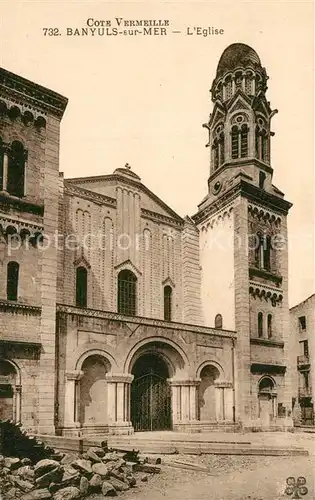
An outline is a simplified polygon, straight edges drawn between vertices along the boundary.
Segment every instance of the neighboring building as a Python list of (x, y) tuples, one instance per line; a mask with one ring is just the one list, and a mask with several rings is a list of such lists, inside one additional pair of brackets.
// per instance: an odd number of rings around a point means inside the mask
[[(137, 430), (173, 429), (195, 431), (220, 428), (263, 428), (282, 429), (292, 426), (292, 397), (288, 342), (290, 330), (288, 301), (287, 214), (291, 205), (273, 184), (270, 154), (270, 120), (274, 114), (265, 96), (268, 78), (256, 52), (246, 45), (237, 43), (228, 47), (221, 57), (211, 91), (214, 109), (207, 124), (211, 157), (207, 194), (192, 217), (180, 217), (146, 187), (128, 165), (109, 175), (69, 179), (58, 173), (59, 123), (67, 103), (65, 98), (4, 70), (0, 70), (1, 110), (1, 169), (0, 219), (2, 230), (1, 244), (0, 329), (0, 381), (2, 417), (11, 416), (33, 431), (69, 435), (127, 433)], [(13, 234), (18, 235), (15, 250)]]
[(293, 380), (293, 393), (294, 409), (297, 416), (296, 424), (311, 425), (315, 424), (314, 408), (315, 394), (315, 293), (299, 304), (290, 309), (291, 329), (291, 333), (294, 345), (292, 345), (292, 352), (294, 356), (293, 362), (296, 368)]

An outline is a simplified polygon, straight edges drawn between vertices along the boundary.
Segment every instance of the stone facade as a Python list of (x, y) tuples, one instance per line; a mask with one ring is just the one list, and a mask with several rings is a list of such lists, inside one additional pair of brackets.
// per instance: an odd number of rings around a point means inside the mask
[[(1, 69), (1, 227), (2, 295), (0, 299), (1, 410), (4, 417), (10, 414), (35, 432), (73, 436), (110, 433), (130, 433), (136, 430), (176, 429), (198, 432), (218, 428), (286, 428), (292, 425), (291, 367), (289, 356), (289, 326), (286, 216), (291, 205), (273, 184), (270, 160), (270, 121), (274, 113), (266, 99), (266, 73), (253, 49), (242, 44), (233, 44), (222, 54), (211, 91), (214, 108), (207, 125), (211, 155), (208, 193), (192, 217), (181, 218), (144, 185), (128, 164), (108, 175), (67, 179), (59, 171), (59, 123), (67, 103), (67, 99)], [(21, 235), (13, 250), (13, 234)], [(14, 178), (13, 164), (20, 175)]]
[(295, 425), (315, 425), (314, 409), (315, 393), (315, 345), (314, 341), (315, 321), (315, 294), (290, 309), (291, 333), (291, 363), (294, 368), (292, 385), (293, 393), (293, 400), (294, 404), (293, 409), (294, 420)]

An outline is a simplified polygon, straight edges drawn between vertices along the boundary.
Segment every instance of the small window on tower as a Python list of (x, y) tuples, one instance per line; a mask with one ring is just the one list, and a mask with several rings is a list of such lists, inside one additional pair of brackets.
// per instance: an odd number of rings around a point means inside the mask
[(260, 312), (258, 314), (258, 337), (262, 337), (263, 335), (263, 314), (264, 313)]
[(302, 316), (298, 318), (299, 322), (299, 327), (300, 331), (302, 331), (306, 330), (306, 317), (304, 316)]

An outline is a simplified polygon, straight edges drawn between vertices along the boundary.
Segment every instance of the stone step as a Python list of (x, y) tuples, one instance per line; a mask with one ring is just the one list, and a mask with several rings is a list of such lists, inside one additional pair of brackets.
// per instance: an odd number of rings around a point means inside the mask
[(142, 453), (155, 454), (172, 454), (176, 453), (187, 454), (206, 454), (229, 455), (243, 455), (278, 456), (307, 456), (308, 452), (302, 448), (286, 447), (282, 447), (260, 446), (241, 443), (212, 443), (192, 442), (174, 441), (170, 442), (154, 441), (146, 442), (142, 440), (131, 440), (128, 442), (118, 439), (108, 439), (108, 446), (115, 448), (121, 448), (127, 451), (138, 450)]

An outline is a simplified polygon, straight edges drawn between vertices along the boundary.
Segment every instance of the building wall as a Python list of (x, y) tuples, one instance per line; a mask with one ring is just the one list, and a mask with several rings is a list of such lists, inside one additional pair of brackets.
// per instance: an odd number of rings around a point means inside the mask
[[(4, 145), (4, 169), (10, 156), (12, 140), (22, 142), (25, 152), (25, 174), (24, 193), (18, 196), (11, 194), (4, 182), (0, 197), (0, 223), (2, 231), (0, 245), (0, 357), (11, 364), (16, 374), (15, 400), (16, 411), (15, 418), (21, 418), (23, 425), (34, 432), (54, 433), (55, 397), (55, 325), (56, 303), (56, 249), (53, 244), (57, 226), (58, 181), (59, 161), (59, 132), (60, 120), (66, 105), (66, 99), (48, 90), (18, 76), (0, 69), (0, 105), (1, 109), (0, 124), (0, 136)], [(17, 300), (7, 300), (7, 263), (13, 260), (19, 263), (19, 275)]]
[[(193, 223), (175, 220), (155, 220), (146, 216), (143, 212), (141, 188), (124, 187), (125, 181), (122, 177), (121, 183), (117, 182), (116, 190), (111, 186), (110, 194), (116, 194), (111, 207), (104, 200), (96, 199), (92, 194), (83, 198), (79, 191), (67, 195), (67, 181), (65, 195), (61, 186), (59, 208), (63, 223), (59, 227), (64, 230), (65, 240), (73, 235), (80, 241), (77, 250), (64, 243), (62, 251), (58, 252), (58, 295), (60, 302), (75, 306), (75, 283), (76, 269), (80, 264), (88, 268), (88, 297), (87, 306), (94, 309), (112, 311), (117, 311), (117, 276), (122, 269), (129, 269), (137, 276), (137, 316), (162, 319), (164, 315), (163, 288), (167, 285), (172, 287), (172, 321), (187, 321), (194, 324), (202, 322), (200, 311), (200, 280), (198, 232)], [(158, 208), (151, 202), (151, 209), (156, 208), (156, 215)], [(144, 194), (145, 206), (149, 204)]]
[[(291, 360), (292, 366), (294, 367), (292, 381), (292, 387), (293, 397), (301, 406), (312, 405), (314, 409), (315, 393), (315, 342), (314, 338), (315, 326), (315, 295), (313, 295), (301, 303), (290, 309), (291, 335), (291, 349), (292, 353)], [(309, 380), (309, 392), (303, 394), (310, 398), (302, 400), (303, 393), (299, 392), (305, 388), (305, 382), (303, 372), (307, 372)], [(305, 359), (305, 363), (299, 363), (298, 357), (304, 355), (304, 348), (303, 343), (307, 340), (309, 354), (308, 359)], [(304, 329), (300, 319), (305, 318), (305, 327)]]
[(201, 282), (201, 298), (204, 321), (204, 325), (214, 326), (216, 314), (221, 314), (223, 319), (223, 328), (235, 330), (235, 287), (234, 268), (235, 264), (234, 257), (234, 213), (231, 205), (207, 220), (199, 227), (200, 233), (200, 262), (202, 271)]

